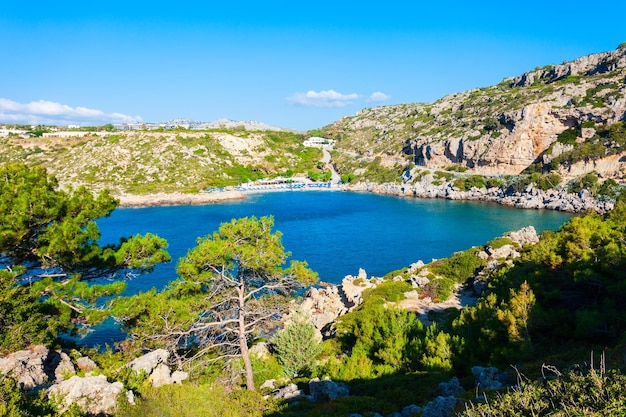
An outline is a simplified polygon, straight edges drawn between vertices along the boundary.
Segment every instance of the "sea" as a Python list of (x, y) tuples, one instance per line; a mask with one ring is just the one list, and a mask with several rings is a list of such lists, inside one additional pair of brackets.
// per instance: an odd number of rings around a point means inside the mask
[[(131, 277), (127, 282), (125, 296), (155, 288), (159, 291), (176, 278), (176, 264), (200, 239), (217, 231), (221, 223), (247, 216), (274, 216), (274, 231), (281, 231), (284, 248), (291, 253), (290, 259), (304, 261), (319, 275), (321, 281), (337, 284), (347, 275), (357, 275), (362, 268), (369, 276), (381, 276), (421, 260), (426, 263), (472, 247), (482, 245), (506, 232), (532, 225), (539, 233), (545, 230), (556, 230), (573, 215), (565, 213), (547, 210), (523, 210), (491, 203), (385, 196), (369, 193), (334, 191), (286, 191), (282, 192), (252, 193), (244, 200), (197, 206), (173, 206), (115, 209), (110, 216), (99, 220), (102, 244), (118, 243), (120, 238), (140, 234), (153, 233), (168, 240), (172, 261), (155, 267), (152, 272)], [(99, 345), (124, 337), (113, 323), (109, 322), (78, 342), (87, 345)]]

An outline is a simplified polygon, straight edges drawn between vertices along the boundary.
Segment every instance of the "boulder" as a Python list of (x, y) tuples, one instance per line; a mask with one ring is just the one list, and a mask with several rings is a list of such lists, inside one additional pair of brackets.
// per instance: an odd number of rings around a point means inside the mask
[(62, 352), (58, 355), (60, 356), (60, 360), (54, 371), (55, 379), (58, 382), (63, 381), (66, 376), (71, 376), (76, 373), (75, 368), (70, 357), (66, 353)]
[(401, 416), (402, 417), (411, 417), (422, 410), (422, 408), (414, 404), (412, 404), (403, 408), (400, 414)]
[(465, 389), (460, 385), (460, 381), (457, 377), (453, 377), (447, 382), (443, 382), (439, 384), (438, 388), (438, 392), (442, 397), (456, 396), (461, 394), (465, 392)]
[(454, 410), (457, 403), (457, 399), (453, 396), (449, 396), (445, 397), (439, 396), (426, 404), (423, 409), (421, 417), (448, 417), (454, 415)]
[(508, 375), (499, 372), (497, 368), (493, 367), (487, 367), (475, 366), (471, 368), (472, 373), (475, 377), (477, 386), (482, 389), (489, 390), (498, 389), (505, 385), (508, 379)]
[(84, 356), (77, 359), (76, 362), (77, 367), (82, 371), (86, 373), (91, 372), (96, 369), (98, 368), (96, 363), (88, 357)]
[(305, 397), (304, 391), (299, 389), (297, 385), (292, 383), (274, 392), (273, 393), (273, 399), (284, 399), (287, 401), (292, 401), (301, 398)]
[(349, 395), (349, 389), (344, 383), (337, 383), (329, 379), (320, 380), (319, 378), (314, 378), (309, 381), (309, 388), (313, 403), (329, 399), (333, 400), (337, 398), (348, 397)]
[(147, 375), (151, 374), (155, 368), (161, 364), (166, 364), (169, 357), (169, 351), (162, 349), (158, 349), (133, 360), (127, 366), (134, 370), (138, 373), (143, 370)]
[(171, 383), (170, 374), (171, 376), (171, 371), (169, 367), (165, 364), (161, 363), (152, 371), (149, 377), (149, 381), (150, 381), (153, 387), (158, 387), (162, 385), (166, 385)]
[(49, 359), (49, 350), (44, 346), (33, 346), (31, 348), (14, 352), (3, 358), (0, 358), (0, 374), (14, 378), (22, 390), (30, 390), (49, 381), (53, 375), (46, 371)]
[(130, 362), (127, 366), (138, 373), (145, 372), (153, 387), (157, 387), (163, 385), (175, 383), (180, 383), (188, 378), (188, 373), (181, 371), (175, 371), (172, 373), (167, 363), (169, 356), (169, 351), (162, 349), (157, 349)]
[(47, 391), (48, 398), (56, 405), (57, 410), (61, 413), (66, 412), (74, 403), (78, 406), (81, 412), (90, 415), (110, 414), (114, 412), (118, 398), (123, 390), (123, 384), (120, 382), (109, 383), (104, 375), (83, 377), (75, 376), (50, 387)]

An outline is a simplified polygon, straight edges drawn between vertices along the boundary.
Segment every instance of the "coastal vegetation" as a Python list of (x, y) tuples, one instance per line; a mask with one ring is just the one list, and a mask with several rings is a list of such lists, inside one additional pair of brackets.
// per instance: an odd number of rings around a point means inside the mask
[[(61, 336), (112, 315), (122, 321), (130, 336), (115, 349), (102, 352), (74, 348), (76, 357), (89, 355), (109, 379), (119, 381), (138, 396), (134, 407), (120, 400), (120, 415), (150, 414), (152, 410), (169, 410), (167, 415), (196, 415), (184, 403), (210, 414), (226, 408), (243, 415), (339, 415), (374, 412), (389, 413), (411, 404), (423, 404), (432, 399), (439, 383), (456, 375), (465, 387), (472, 387), (471, 367), (478, 364), (505, 368), (511, 365), (527, 379), (521, 390), (490, 399), (488, 408), (479, 404), (470, 405), (465, 415), (504, 415), (513, 403), (539, 407), (567, 387), (569, 394), (563, 401), (600, 412), (620, 406), (613, 389), (620, 380), (622, 341), (626, 325), (626, 313), (619, 302), (624, 296), (622, 271), (626, 265), (626, 205), (620, 203), (607, 215), (589, 214), (573, 218), (557, 232), (545, 232), (537, 244), (520, 247), (521, 257), (490, 268), (478, 254), (483, 248), (472, 248), (426, 265), (429, 284), (416, 289), (421, 296), (444, 301), (454, 286), (483, 282), (476, 305), (433, 313), (425, 323), (414, 313), (399, 306), (409, 292), (414, 290), (408, 270), (393, 272), (376, 287), (363, 292), (362, 304), (333, 323), (333, 333), (320, 344), (308, 322), (297, 314), (280, 332), (280, 319), (301, 286), (315, 282), (317, 276), (299, 261), (284, 267), (288, 255), (270, 217), (233, 220), (205, 238), (178, 263), (178, 277), (166, 289), (111, 299), (105, 308), (95, 300), (117, 293), (120, 284), (88, 285), (104, 273), (144, 269), (167, 259), (164, 243), (154, 236), (133, 237), (116, 246), (99, 247), (93, 219), (109, 213), (116, 203), (105, 193), (95, 198), (85, 191), (66, 192), (58, 190), (56, 180), (42, 169), (19, 164), (2, 166), (2, 244), (3, 260), (1, 312), (3, 351), (14, 351), (35, 342), (72, 350)], [(282, 399), (265, 399), (251, 392), (267, 380), (302, 383), (313, 377), (328, 378), (349, 385), (351, 397), (289, 406)], [(172, 364), (190, 373), (190, 380), (179, 386), (153, 388), (146, 375), (132, 373), (123, 364), (145, 349), (165, 348), (173, 353)], [(9, 377), (3, 377), (0, 402), (6, 415), (55, 414), (55, 408), (44, 397), (22, 393)], [(559, 372), (553, 385), (537, 386), (530, 382), (548, 361)], [(604, 369), (587, 368), (584, 362), (590, 351), (606, 351)], [(248, 350), (267, 337), (274, 350), (260, 356)], [(503, 236), (486, 244), (493, 251), (511, 245), (511, 240)], [(226, 389), (231, 393), (212, 404), (199, 398), (216, 395)], [(592, 386), (598, 396), (584, 399), (585, 386)], [(569, 374), (566, 367), (579, 363), (578, 373)], [(30, 236), (16, 243), (16, 236)]]
[[(163, 415), (333, 416), (390, 414), (427, 415), (428, 406), (439, 398), (452, 402), (446, 413), (464, 416), (623, 415), (626, 408), (622, 397), (626, 325), (624, 271), (626, 267), (626, 196), (623, 192), (626, 133), (623, 99), (626, 87), (623, 63), (625, 47), (572, 63), (538, 68), (494, 86), (455, 94), (427, 104), (406, 104), (367, 109), (310, 133), (337, 140), (331, 159), (346, 183), (448, 186), (460, 191), (496, 188), (512, 193), (564, 190), (616, 203), (605, 214), (590, 212), (574, 217), (555, 232), (544, 232), (537, 240), (520, 243), (507, 235), (429, 263), (412, 265), (374, 280), (356, 278), (352, 285), (362, 287), (359, 298), (321, 329), (300, 309), (318, 276), (305, 262), (291, 261), (271, 217), (233, 219), (198, 241), (179, 262), (169, 286), (124, 296), (125, 280), (170, 260), (165, 240), (153, 234), (131, 236), (115, 244), (101, 245), (96, 219), (107, 216), (119, 205), (112, 193), (194, 192), (275, 176), (304, 176), (325, 182), (329, 175), (320, 149), (304, 147), (302, 133), (233, 129), (115, 132), (112, 125), (84, 137), (54, 138), (46, 126), (30, 127), (30, 138), (11, 134), (0, 141), (0, 416)], [(93, 413), (77, 402), (67, 407), (47, 389), (35, 389), (49, 382), (83, 381), (93, 377), (116, 387), (113, 408)], [(73, 337), (110, 318), (118, 323), (127, 336), (113, 345), (90, 349), (76, 344)], [(474, 300), (454, 308), (445, 303), (462, 291)], [(162, 355), (154, 367), (133, 366), (146, 355)], [(43, 371), (37, 378), (22, 378), (36, 363)], [(315, 395), (315, 384), (330, 385), (334, 390)], [(14, 354), (18, 354), (16, 368), (7, 367)], [(555, 127), (537, 136), (538, 126)], [(480, 378), (491, 374), (491, 386)]]

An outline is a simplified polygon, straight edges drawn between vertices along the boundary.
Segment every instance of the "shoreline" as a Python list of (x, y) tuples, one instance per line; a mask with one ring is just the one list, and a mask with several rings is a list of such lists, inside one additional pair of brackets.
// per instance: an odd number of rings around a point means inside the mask
[(586, 212), (591, 210), (600, 213), (612, 210), (614, 204), (607, 202), (601, 202), (587, 195), (572, 194), (561, 191), (552, 190), (547, 192), (536, 190), (529, 190), (523, 193), (512, 195), (506, 195), (500, 189), (462, 191), (458, 191), (449, 184), (423, 189), (413, 186), (407, 187), (395, 184), (358, 183), (329, 189), (258, 189), (245, 191), (231, 190), (207, 193), (187, 194), (182, 192), (149, 194), (143, 195), (125, 194), (115, 195), (120, 201), (119, 207), (134, 208), (183, 205), (204, 205), (243, 200), (247, 199), (249, 194), (284, 192), (326, 191), (363, 192), (407, 198), (430, 199), (441, 199), (492, 203), (522, 209), (542, 209), (576, 213)]
[(201, 205), (216, 204), (228, 201), (232, 201), (243, 200), (247, 198), (245, 194), (241, 192), (232, 190), (218, 192), (190, 194), (180, 192), (168, 193), (161, 193), (141, 195), (133, 194), (126, 194), (114, 195), (120, 202), (119, 207), (136, 208), (160, 206), (191, 205)]

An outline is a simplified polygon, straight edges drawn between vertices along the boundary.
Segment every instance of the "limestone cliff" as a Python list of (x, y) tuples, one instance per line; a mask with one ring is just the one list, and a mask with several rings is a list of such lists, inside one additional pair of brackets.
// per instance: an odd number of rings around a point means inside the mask
[[(385, 166), (407, 166), (407, 160), (427, 168), (443, 168), (458, 164), (478, 174), (518, 174), (545, 155), (549, 158), (560, 134), (568, 129), (577, 129), (580, 133), (578, 143), (585, 140), (582, 127), (590, 125), (606, 127), (626, 119), (626, 47), (622, 46), (614, 51), (595, 54), (562, 64), (546, 66), (503, 81), (495, 86), (457, 93), (428, 104), (406, 104), (365, 109), (353, 116), (344, 118), (324, 128), (327, 134), (337, 139), (339, 168), (348, 171), (363, 165), (363, 161), (376, 159)], [(609, 164), (615, 173), (615, 164)], [(603, 164), (595, 164), (595, 170)]]

